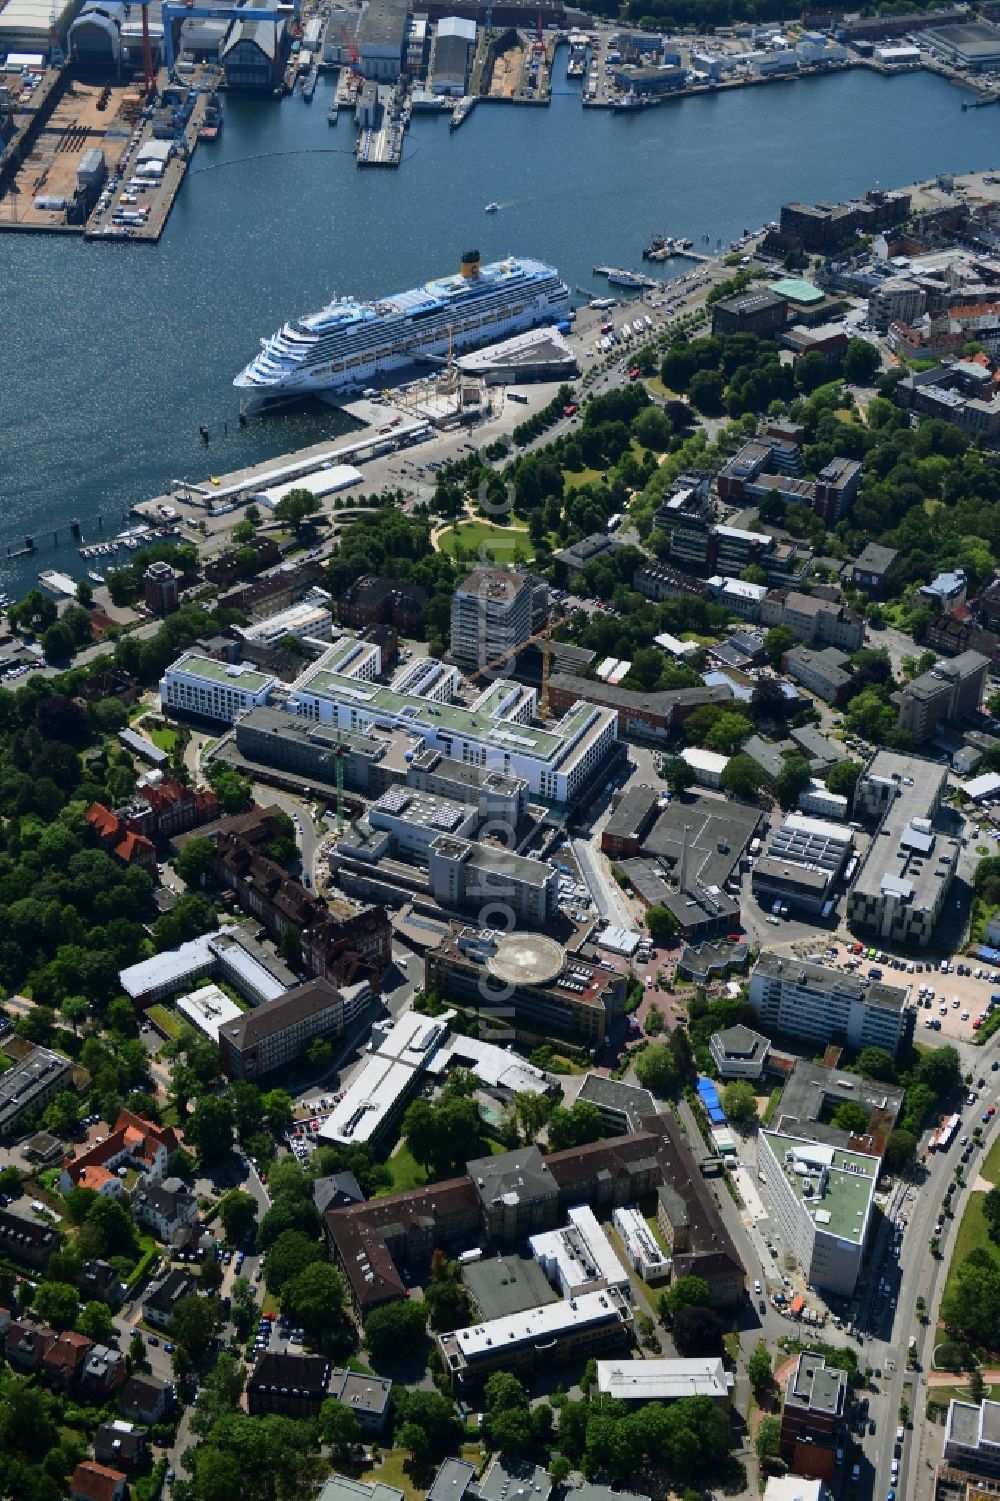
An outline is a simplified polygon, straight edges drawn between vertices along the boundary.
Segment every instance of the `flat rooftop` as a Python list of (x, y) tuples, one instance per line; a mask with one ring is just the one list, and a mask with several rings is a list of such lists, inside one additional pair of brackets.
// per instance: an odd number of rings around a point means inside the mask
[(202, 678), (212, 683), (241, 688), (257, 693), (275, 681), (273, 677), (242, 664), (232, 664), (193, 653), (186, 653), (166, 670), (170, 673), (184, 672), (191, 676)]
[(728, 1397), (731, 1390), (731, 1380), (727, 1375), (721, 1358), (669, 1359), (598, 1360), (597, 1365), (598, 1390), (603, 1394), (620, 1400), (642, 1402), (672, 1400), (691, 1396)]
[(572, 1330), (614, 1323), (630, 1324), (631, 1314), (627, 1300), (613, 1288), (557, 1301), (438, 1336), (447, 1361), (453, 1353), (460, 1354), (469, 1365), (493, 1356), (499, 1348), (522, 1348), (527, 1345), (544, 1346), (557, 1341)]
[(537, 1261), (531, 1256), (510, 1255), (502, 1257), (491, 1257), (463, 1266), (463, 1280), (476, 1308), (484, 1320), (503, 1318), (533, 1308), (555, 1302), (557, 1296)]
[(844, 973), (821, 965), (769, 950), (763, 950), (752, 973), (770, 979), (779, 979), (788, 984), (804, 986), (811, 990), (843, 997), (850, 1001), (862, 1001), (867, 1005), (898, 1012), (906, 1006), (907, 992), (903, 987), (868, 980), (862, 976)]
[(873, 1202), (880, 1162), (878, 1158), (776, 1132), (764, 1131), (764, 1135), (784, 1173), (792, 1192), (819, 1231), (858, 1246), (863, 1246)]

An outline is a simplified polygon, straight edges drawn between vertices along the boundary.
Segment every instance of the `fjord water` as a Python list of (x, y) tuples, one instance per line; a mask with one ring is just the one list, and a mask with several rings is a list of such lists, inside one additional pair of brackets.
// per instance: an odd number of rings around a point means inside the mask
[[(564, 83), (559, 59), (556, 94), (549, 109), (481, 105), (457, 133), (443, 119), (414, 118), (399, 171), (355, 168), (352, 123), (345, 111), (335, 129), (327, 125), (328, 82), (311, 102), (226, 99), (222, 137), (199, 147), (159, 246), (100, 245), (59, 237), (0, 235), (0, 323), (3, 363), (0, 403), (0, 589), (22, 590), (41, 566), (80, 566), (64, 527), (78, 516), (87, 539), (97, 537), (97, 515), (112, 532), (130, 503), (164, 491), (175, 477), (196, 479), (267, 458), (340, 431), (344, 421), (321, 405), (239, 425), (234, 376), (285, 317), (318, 309), (334, 292), (373, 295), (406, 287), (457, 266), (462, 250), (478, 247), (486, 260), (514, 251), (550, 260), (570, 284), (607, 292), (591, 271), (598, 262), (635, 268), (652, 232), (690, 236), (702, 250), (777, 217), (783, 200), (835, 200), (880, 185), (899, 186), (944, 171), (966, 172), (1000, 163), (995, 109), (960, 111), (965, 95), (929, 73), (887, 79), (865, 70), (710, 95), (631, 115), (581, 110), (578, 89)], [(33, 532), (42, 549), (37, 560), (9, 561), (3, 554)], [(202, 422), (211, 430), (207, 449), (198, 438)], [(495, 198), (501, 211), (487, 217), (483, 205)], [(51, 546), (55, 526), (63, 527), (59, 550)]]

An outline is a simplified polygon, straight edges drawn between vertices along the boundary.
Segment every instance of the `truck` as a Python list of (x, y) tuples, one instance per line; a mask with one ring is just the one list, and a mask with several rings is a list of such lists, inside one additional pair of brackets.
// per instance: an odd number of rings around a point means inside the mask
[(508, 396), (511, 401), (521, 404), (527, 404), (528, 400), (527, 396), (521, 393), (513, 391), (509, 391)]

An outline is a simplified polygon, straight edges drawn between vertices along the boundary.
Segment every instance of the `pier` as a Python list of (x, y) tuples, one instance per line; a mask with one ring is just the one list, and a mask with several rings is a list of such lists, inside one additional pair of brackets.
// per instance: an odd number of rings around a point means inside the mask
[[(34, 91), (29, 119), (16, 136), (17, 150), (8, 153), (3, 195), (0, 199), (0, 232), (75, 234), (88, 238), (155, 242), (160, 238), (202, 129), (215, 77), (214, 70), (201, 70), (182, 91), (185, 98), (194, 90), (198, 95), (174, 137), (174, 151), (159, 176), (137, 177), (138, 154), (154, 137), (155, 119), (143, 121), (144, 97), (135, 87), (117, 83), (89, 83), (71, 78), (66, 68), (48, 73)], [(85, 154), (97, 150), (103, 155), (103, 176), (84, 161)], [(168, 86), (168, 76), (162, 69), (157, 81), (157, 98)]]

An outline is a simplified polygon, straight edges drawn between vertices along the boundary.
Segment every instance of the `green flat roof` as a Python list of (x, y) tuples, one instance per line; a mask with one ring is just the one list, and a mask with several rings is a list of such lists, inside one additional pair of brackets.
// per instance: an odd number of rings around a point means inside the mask
[(273, 680), (271, 676), (242, 665), (236, 665), (194, 654), (189, 654), (175, 665), (179, 669), (210, 680), (236, 687), (244, 687), (257, 692)]
[(297, 692), (319, 695), (344, 702), (352, 702), (374, 715), (382, 712), (400, 720), (401, 725), (411, 724), (415, 732), (424, 733), (428, 726), (436, 726), (473, 739), (490, 742), (503, 751), (528, 754), (544, 760), (552, 760), (565, 744), (567, 737), (592, 710), (593, 705), (583, 704), (572, 717), (563, 733), (557, 733), (490, 717), (491, 701), (520, 686), (512, 681), (497, 682), (478, 711), (409, 694), (402, 694), (383, 686), (354, 679), (321, 667), (301, 682)]
[[(816, 1167), (804, 1174), (786, 1170), (784, 1179), (819, 1230), (859, 1245), (865, 1232), (879, 1166), (878, 1160), (869, 1156), (779, 1133), (763, 1132), (784, 1171), (786, 1151), (794, 1150), (797, 1156)], [(822, 1197), (818, 1192), (821, 1167), (826, 1167), (826, 1180)], [(807, 1195), (803, 1188), (808, 1182), (812, 1191)]]
[(802, 278), (786, 278), (770, 285), (770, 290), (776, 294), (799, 304), (814, 304), (822, 300), (825, 294), (812, 283)]

